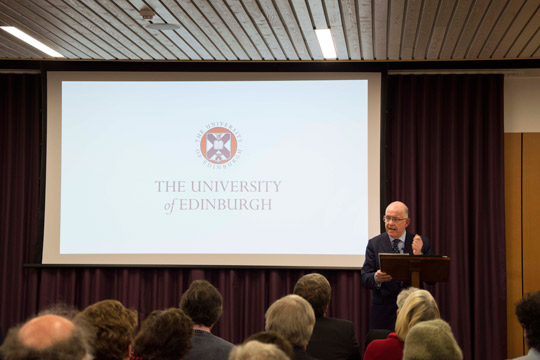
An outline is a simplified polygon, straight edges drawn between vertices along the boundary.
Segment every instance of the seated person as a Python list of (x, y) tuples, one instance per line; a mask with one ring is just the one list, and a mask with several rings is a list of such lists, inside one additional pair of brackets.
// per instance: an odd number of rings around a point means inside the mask
[(104, 300), (89, 306), (76, 317), (85, 320), (94, 330), (95, 336), (92, 342), (93, 353), (96, 360), (123, 360), (130, 357), (131, 351), (131, 344), (133, 340), (133, 333), (138, 323), (137, 314), (135, 310), (125, 308), (118, 300)]
[(164, 360), (178, 360), (183, 359), (191, 347), (191, 339), (193, 335), (193, 322), (181, 309), (171, 308), (166, 310), (155, 310), (142, 322), (141, 328), (134, 341), (132, 360), (151, 360), (155, 359)]
[(298, 280), (294, 288), (294, 294), (301, 296), (309, 302), (314, 311), (316, 319), (314, 328), (306, 350), (308, 354), (322, 360), (337, 360), (360, 359), (360, 350), (355, 335), (353, 322), (341, 319), (325, 317), (331, 298), (331, 287), (329, 282), (323, 275), (316, 273), (312, 273), (304, 276)]
[(234, 347), (229, 356), (229, 360), (290, 360), (285, 353), (274, 344), (263, 343), (255, 340), (253, 340), (238, 346)]
[(315, 315), (312, 307), (306, 300), (297, 295), (288, 295), (275, 301), (267, 310), (265, 316), (265, 329), (268, 331), (275, 331), (287, 339), (292, 344), (296, 360), (313, 360), (314, 358), (307, 354), (306, 348), (312, 333), (315, 322)]
[(89, 328), (82, 322), (76, 320), (72, 321), (66, 317), (52, 314), (46, 314), (35, 317), (23, 324), (10, 329), (0, 349), (3, 358), (7, 360), (46, 359), (66, 360), (79, 359), (88, 360), (92, 359), (89, 341), (93, 334)]
[(222, 297), (218, 290), (210, 283), (205, 280), (195, 280), (184, 293), (181, 298), (180, 307), (194, 322), (194, 336), (192, 342), (194, 345), (184, 360), (200, 360), (198, 359), (224, 360), (228, 359), (229, 354), (234, 345), (226, 340), (216, 336), (210, 332), (219, 319), (222, 313)]
[(517, 303), (516, 308), (516, 315), (524, 330), (524, 334), (527, 344), (530, 348), (527, 355), (516, 359), (522, 360), (531, 359), (540, 359), (540, 291), (534, 293), (530, 293)]
[(419, 322), (441, 318), (436, 301), (428, 291), (424, 290), (417, 290), (409, 295), (398, 314), (395, 326), (396, 331), (389, 334), (386, 340), (375, 340), (370, 343), (365, 352), (364, 356), (364, 360), (372, 360), (376, 359), (385, 360), (402, 360), (404, 342), (407, 334), (410, 328)]
[[(367, 349), (368, 345), (374, 340), (379, 339), (386, 339), (391, 332), (390, 330), (384, 329), (370, 329), (366, 337), (364, 349)], [(418, 288), (414, 287), (411, 287), (404, 289), (398, 294), (396, 302), (397, 307), (396, 316), (399, 312), (405, 301), (412, 292), (419, 290)]]
[(263, 331), (252, 335), (245, 340), (244, 344), (250, 341), (256, 340), (262, 343), (271, 344), (278, 346), (291, 360), (295, 360), (293, 348), (290, 342), (278, 333), (274, 331)]
[(403, 354), (403, 360), (463, 360), (462, 352), (455, 339), (448, 323), (440, 319), (436, 319), (418, 323), (411, 328), (408, 333), (405, 340)]

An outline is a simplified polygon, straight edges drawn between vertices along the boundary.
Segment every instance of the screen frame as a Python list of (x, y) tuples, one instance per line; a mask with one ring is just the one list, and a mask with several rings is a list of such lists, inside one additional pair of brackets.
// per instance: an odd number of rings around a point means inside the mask
[[(52, 160), (55, 156), (59, 158), (61, 139), (57, 135), (61, 133), (56, 126), (60, 125), (52, 119), (60, 119), (61, 102), (51, 103), (49, 99), (60, 96), (61, 80), (94, 81), (114, 80), (121, 81), (212, 81), (289, 80), (325, 80), (368, 79), (368, 133), (369, 147), (368, 168), (371, 175), (368, 181), (370, 204), (369, 213), (374, 215), (369, 219), (369, 238), (377, 235), (380, 231), (381, 174), (383, 141), (381, 134), (381, 128), (383, 121), (381, 114), (382, 88), (383, 74), (379, 72), (304, 72), (300, 73), (284, 72), (104, 72), (82, 71), (48, 71), (46, 83), (46, 118), (47, 130), (44, 135), (46, 139), (46, 177), (44, 213), (43, 256), (43, 264), (123, 266), (151, 266), (263, 267), (360, 269), (363, 263), (364, 255), (279, 255), (279, 259), (268, 260), (268, 255), (252, 255), (239, 257), (232, 254), (206, 254), (202, 255), (186, 254), (152, 254), (138, 255), (134, 254), (110, 255), (95, 254), (79, 255), (59, 255), (59, 237), (60, 206), (53, 203), (52, 199), (60, 199), (60, 164)], [(45, 239), (58, 239), (54, 246), (46, 246)], [(371, 123), (373, 118), (378, 120), (375, 126)], [(58, 224), (56, 229), (51, 224)], [(57, 210), (51, 211), (54, 206)]]

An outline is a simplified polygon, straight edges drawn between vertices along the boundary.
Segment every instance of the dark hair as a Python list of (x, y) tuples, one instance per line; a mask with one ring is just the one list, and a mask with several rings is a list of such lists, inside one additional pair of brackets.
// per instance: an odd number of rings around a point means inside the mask
[(195, 280), (184, 293), (181, 298), (180, 304), (180, 308), (192, 319), (195, 324), (202, 325), (209, 327), (216, 323), (222, 313), (222, 297), (218, 290), (210, 283), (205, 280)]
[(26, 360), (30, 359), (49, 360), (62, 360), (85, 359), (90, 359), (91, 349), (89, 345), (89, 340), (92, 335), (88, 328), (83, 322), (79, 323), (74, 321), (74, 326), (69, 337), (65, 339), (56, 342), (43, 348), (37, 348), (24, 344), (19, 337), (20, 330), (26, 323), (17, 326), (10, 329), (0, 349), (0, 358), (7, 360)]
[(274, 344), (284, 352), (291, 360), (295, 360), (294, 350), (291, 344), (288, 340), (278, 333), (274, 331), (263, 331), (252, 335), (244, 340), (244, 344), (254, 340), (263, 343)]
[(127, 309), (118, 300), (104, 300), (89, 306), (77, 316), (84, 318), (95, 330), (95, 338), (92, 345), (95, 358), (101, 360), (124, 360), (129, 354), (129, 347), (133, 340), (133, 332), (138, 323), (136, 310), (131, 309)]
[(316, 273), (312, 273), (306, 275), (299, 279), (294, 288), (293, 293), (300, 296), (308, 301), (312, 305), (316, 318), (323, 317), (331, 299), (331, 287), (327, 279), (323, 275)]
[(540, 351), (540, 291), (528, 294), (516, 304), (516, 314), (518, 319), (522, 326), (526, 331), (526, 337), (528, 346)]
[(191, 339), (193, 335), (193, 323), (189, 317), (181, 310), (176, 308), (171, 308), (166, 310), (155, 310), (142, 322), (140, 330), (134, 341), (134, 347), (133, 352), (135, 357), (139, 357), (145, 360), (177, 360), (183, 358), (191, 348)]

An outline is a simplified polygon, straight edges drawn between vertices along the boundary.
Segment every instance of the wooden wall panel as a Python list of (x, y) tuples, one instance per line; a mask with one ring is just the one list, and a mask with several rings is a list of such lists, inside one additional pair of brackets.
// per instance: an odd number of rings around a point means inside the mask
[(538, 275), (540, 271), (540, 263), (539, 259), (540, 251), (540, 232), (538, 232), (540, 220), (540, 133), (525, 133), (523, 136), (523, 234), (523, 290), (524, 294), (540, 290), (540, 278)]
[(523, 332), (521, 326), (515, 317), (514, 310), (515, 303), (522, 298), (522, 235), (521, 231), (522, 211), (522, 203), (521, 205), (522, 193), (521, 185), (522, 163), (521, 159), (522, 153), (522, 133), (506, 133), (504, 138), (505, 142), (505, 210), (506, 246), (507, 296), (507, 358), (514, 358), (524, 354)]

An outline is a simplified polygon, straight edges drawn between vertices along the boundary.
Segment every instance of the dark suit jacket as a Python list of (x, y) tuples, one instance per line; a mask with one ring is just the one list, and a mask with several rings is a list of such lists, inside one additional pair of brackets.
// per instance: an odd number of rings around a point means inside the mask
[[(397, 306), (396, 303), (397, 296), (402, 289), (410, 286), (410, 283), (393, 281), (382, 283), (378, 290), (375, 285), (374, 275), (380, 268), (378, 253), (392, 253), (392, 247), (389, 235), (385, 232), (369, 240), (366, 251), (364, 264), (361, 271), (361, 278), (362, 284), (365, 288), (373, 290), (372, 295), (370, 325), (370, 329), (383, 329), (394, 330)], [(412, 241), (415, 235), (407, 232), (404, 247), (404, 253), (408, 253), (413, 257), (412, 245)], [(423, 245), (422, 249), (422, 253), (426, 255), (432, 254), (432, 251), (429, 239), (422, 236)]]
[(360, 359), (360, 353), (358, 344), (355, 336), (353, 322), (335, 318), (319, 317), (316, 321), (313, 332), (307, 347), (307, 353), (316, 358), (322, 360), (345, 360)]
[(293, 347), (294, 354), (295, 356), (295, 360), (319, 360), (315, 358), (314, 358), (307, 353), (302, 347), (294, 346)]

